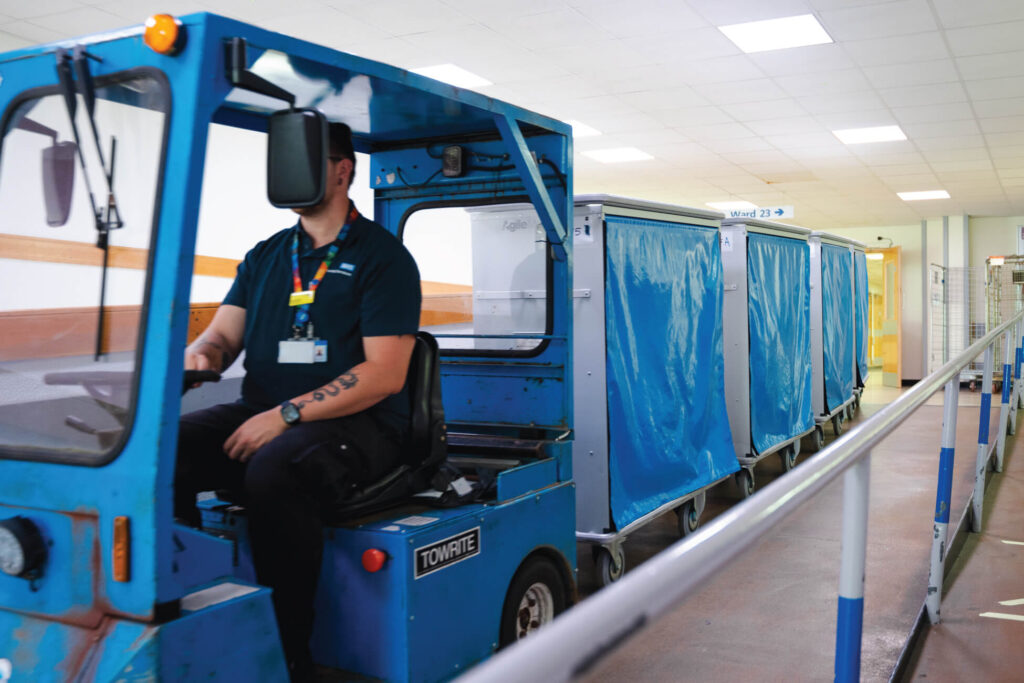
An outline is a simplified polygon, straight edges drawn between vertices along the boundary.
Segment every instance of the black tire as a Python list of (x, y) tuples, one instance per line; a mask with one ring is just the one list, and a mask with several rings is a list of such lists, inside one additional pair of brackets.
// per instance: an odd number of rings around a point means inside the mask
[(745, 499), (753, 495), (755, 488), (753, 473), (742, 467), (736, 475), (736, 481), (741, 493), (741, 497)]
[(843, 428), (844, 418), (841, 412), (832, 417), (832, 422), (833, 430), (836, 437), (841, 436), (843, 432)]
[(594, 548), (594, 559), (602, 586), (607, 586), (619, 580), (625, 572), (626, 563), (624, 550), (620, 543), (615, 554), (608, 548), (602, 546)]
[[(532, 556), (518, 570), (510, 583), (503, 606), (500, 627), (500, 647), (503, 648), (526, 636), (564, 611), (568, 603), (566, 589), (561, 575), (554, 563), (548, 558), (541, 556)], [(540, 623), (525, 623), (531, 616), (523, 604), (528, 601), (528, 593), (531, 589), (541, 592), (546, 591), (551, 600), (550, 613), (543, 615)]]
[(700, 518), (696, 511), (695, 503), (691, 500), (675, 509), (680, 537), (685, 537), (695, 532), (699, 528)]
[(784, 472), (789, 472), (795, 467), (797, 459), (797, 448), (791, 444), (780, 450), (780, 456)]
[(824, 428), (820, 425), (815, 425), (813, 435), (813, 439), (815, 447), (815, 451), (819, 451), (823, 448), (824, 444)]

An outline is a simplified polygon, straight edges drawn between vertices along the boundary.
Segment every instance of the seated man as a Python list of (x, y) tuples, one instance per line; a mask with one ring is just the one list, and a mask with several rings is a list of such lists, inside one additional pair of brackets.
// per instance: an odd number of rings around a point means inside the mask
[(240, 401), (187, 414), (181, 418), (175, 486), (175, 515), (198, 527), (197, 491), (233, 489), (248, 508), (254, 562), (259, 582), (273, 589), (273, 601), (292, 680), (308, 680), (312, 670), (309, 642), (313, 623), (313, 604), (321, 561), (323, 519), (358, 487), (376, 480), (397, 466), (409, 421), (409, 402), (405, 382), (420, 315), (421, 297), (417, 265), (402, 243), (381, 226), (361, 216), (347, 196), (356, 166), (350, 128), (337, 122), (331, 124), (327, 188), (320, 205), (297, 210), (299, 222), (254, 246), (238, 267), (235, 282), (206, 330), (185, 350), (185, 369), (226, 370), (244, 347), (246, 373)]

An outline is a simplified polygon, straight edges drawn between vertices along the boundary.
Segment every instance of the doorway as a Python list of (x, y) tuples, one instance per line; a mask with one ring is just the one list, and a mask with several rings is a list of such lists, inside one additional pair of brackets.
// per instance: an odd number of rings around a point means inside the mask
[(881, 370), (883, 386), (898, 387), (902, 386), (901, 357), (902, 353), (900, 272), (901, 248), (895, 247), (866, 250), (869, 299), (869, 332), (868, 363), (876, 371)]

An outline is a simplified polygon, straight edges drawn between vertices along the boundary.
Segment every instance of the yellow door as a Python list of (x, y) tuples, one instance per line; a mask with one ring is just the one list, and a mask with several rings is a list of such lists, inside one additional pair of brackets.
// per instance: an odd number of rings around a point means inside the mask
[(883, 280), (882, 311), (882, 345), (883, 373), (882, 378), (884, 386), (900, 387), (902, 382), (901, 369), (901, 298), (900, 275), (900, 246), (877, 250), (882, 253)]

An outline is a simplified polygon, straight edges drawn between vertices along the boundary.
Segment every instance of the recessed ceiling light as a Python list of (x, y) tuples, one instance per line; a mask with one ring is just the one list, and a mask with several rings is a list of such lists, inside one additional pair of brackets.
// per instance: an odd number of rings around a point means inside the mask
[(879, 142), (907, 140), (906, 135), (898, 125), (848, 129), (832, 131), (835, 136), (842, 142), (848, 145)]
[(650, 160), (655, 157), (634, 147), (624, 147), (622, 148), (616, 148), (584, 151), (582, 154), (603, 163), (615, 163)]
[(905, 201), (913, 201), (939, 199), (950, 199), (950, 196), (948, 192), (944, 190), (934, 190), (932, 191), (901, 192), (897, 193), (900, 198)]
[(821, 44), (832, 43), (832, 39), (813, 15), (809, 14), (789, 17), (736, 24), (719, 27), (720, 31), (746, 53), (751, 53)]
[(572, 133), (574, 138), (580, 138), (597, 136), (602, 135), (601, 131), (587, 125), (577, 120), (570, 119), (566, 121), (573, 129)]
[(492, 82), (453, 64), (449, 63), (413, 69), (410, 70), (414, 73), (438, 80), (460, 88), (478, 88), (493, 85)]
[(709, 202), (706, 204), (722, 212), (757, 209), (758, 206), (748, 201), (741, 201)]

